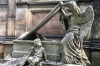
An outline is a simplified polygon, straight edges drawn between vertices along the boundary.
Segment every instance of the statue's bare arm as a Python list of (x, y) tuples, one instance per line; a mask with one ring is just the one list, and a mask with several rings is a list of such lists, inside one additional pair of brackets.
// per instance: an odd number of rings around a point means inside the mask
[(63, 10), (65, 9), (61, 9), (62, 13), (67, 20), (69, 20), (71, 15), (72, 14), (68, 14)]

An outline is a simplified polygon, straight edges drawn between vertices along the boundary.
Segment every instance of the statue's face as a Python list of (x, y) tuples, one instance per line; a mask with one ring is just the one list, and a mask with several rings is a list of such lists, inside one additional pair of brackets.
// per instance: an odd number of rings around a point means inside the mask
[(42, 41), (38, 38), (34, 40), (34, 45), (37, 46), (42, 46), (41, 42)]
[(73, 4), (69, 4), (67, 11), (68, 11), (72, 13), (75, 9)]
[(68, 4), (68, 5), (61, 7), (63, 8), (65, 12), (69, 12), (72, 13), (73, 9), (72, 5)]
[(40, 41), (36, 41), (34, 42), (36, 46), (42, 46), (42, 45)]

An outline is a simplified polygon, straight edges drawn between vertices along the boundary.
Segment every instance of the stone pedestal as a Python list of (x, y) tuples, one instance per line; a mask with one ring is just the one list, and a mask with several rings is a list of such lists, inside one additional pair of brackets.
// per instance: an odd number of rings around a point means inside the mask
[[(12, 57), (20, 57), (26, 55), (27, 55), (30, 50), (31, 47), (35, 45), (34, 44), (32, 40), (16, 40), (12, 41), (14, 42), (13, 48)], [(42, 41), (42, 44), (45, 49), (45, 50), (47, 54), (47, 59), (50, 61), (60, 62), (61, 60), (61, 59), (60, 55), (58, 51), (60, 50), (58, 50), (59, 48), (60, 42), (56, 41)]]

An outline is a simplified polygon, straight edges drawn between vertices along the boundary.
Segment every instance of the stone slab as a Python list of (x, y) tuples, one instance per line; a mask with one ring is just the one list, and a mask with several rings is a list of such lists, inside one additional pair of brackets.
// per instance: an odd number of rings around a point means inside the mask
[(43, 66), (82, 66), (84, 65), (80, 65), (70, 64), (63, 64), (60, 62), (54, 62), (50, 61), (47, 63), (42, 63)]

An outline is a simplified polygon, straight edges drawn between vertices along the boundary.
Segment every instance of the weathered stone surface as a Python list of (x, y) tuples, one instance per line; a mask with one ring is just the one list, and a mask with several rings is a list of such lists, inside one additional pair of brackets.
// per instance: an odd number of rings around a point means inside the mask
[(16, 0), (11, 1), (13, 0), (7, 0), (8, 2), (8, 18), (15, 18), (16, 12), (16, 1), (15, 3)]
[(11, 44), (4, 44), (4, 57), (5, 57), (9, 54), (11, 53), (12, 49), (11, 47), (14, 45)]
[(0, 0), (0, 4), (7, 4), (7, 0)]
[[(42, 41), (43, 46), (46, 50), (47, 56), (48, 54), (48, 60), (53, 61), (57, 61), (55, 62), (61, 61), (61, 56), (60, 58), (59, 50), (60, 42), (54, 41)], [(52, 49), (51, 50), (51, 48), (52, 48)]]
[(28, 23), (27, 19), (28, 15), (27, 10), (27, 8), (17, 8), (16, 13), (16, 21), (15, 25), (16, 23), (15, 28), (15, 36), (19, 36), (25, 32), (26, 32), (27, 28), (27, 21)]
[[(14, 41), (13, 51), (21, 51), (25, 52), (23, 51), (28, 52), (33, 45), (33, 42), (32, 41), (24, 40), (21, 41), (21, 40), (17, 41)], [(24, 46), (23, 47), (23, 45), (24, 45)]]
[(15, 36), (19, 36), (25, 32), (26, 32), (26, 20), (19, 20), (14, 24), (16, 24), (15, 29)]
[(94, 22), (93, 27), (93, 31), (92, 29), (93, 34), (93, 38), (96, 39), (100, 39), (100, 17), (98, 16), (97, 18), (96, 16)]
[(6, 36), (6, 22), (8, 21), (0, 21), (0, 36)]
[[(60, 13), (57, 13), (52, 19), (48, 21), (48, 23), (41, 28), (38, 32), (38, 33), (43, 34), (47, 34), (50, 35), (48, 34), (57, 35), (64, 35), (65, 34), (65, 30), (64, 32), (62, 22), (59, 21), (60, 17)], [(36, 26), (48, 13), (49, 12), (39, 12), (41, 13), (37, 12), (38, 13), (33, 12), (32, 18), (32, 22), (33, 26), (32, 27)]]
[(0, 8), (0, 20), (7, 20), (7, 8)]
[(7, 18), (8, 16), (7, 27), (8, 32), (7, 30), (7, 36), (15, 36), (15, 29), (14, 31), (15, 27), (14, 29), (15, 23), (15, 17), (16, 9), (15, 0), (11, 1), (13, 0), (8, 0), (8, 9), (7, 9), (8, 11)]
[(25, 37), (29, 37), (33, 34), (32, 33), (36, 32), (48, 22), (59, 10), (61, 5), (61, 3), (57, 4), (59, 5), (56, 5), (54, 9), (51, 10), (53, 11), (50, 11), (48, 15), (43, 19), (42, 20), (41, 22), (40, 20), (40, 24), (39, 24), (32, 29), (29, 33), (30, 34), (28, 34), (21, 39), (28, 39)]
[[(32, 2), (43, 1), (41, 2), (50, 1), (61, 1), (59, 0), (16, 0), (16, 2)], [(62, 0), (62, 1), (63, 1), (64, 0)]]
[(0, 59), (3, 59), (4, 57), (4, 47), (3, 43), (0, 43)]
[(8, 25), (7, 27), (8, 33), (7, 31), (7, 36), (15, 36), (15, 18), (8, 18), (7, 25)]
[(27, 8), (17, 8), (16, 11), (16, 20), (26, 20), (27, 18)]
[(12, 57), (16, 57), (15, 58), (21, 57), (28, 54), (27, 50), (26, 52), (20, 51), (13, 51), (12, 53)]
[(0, 66), (23, 66), (22, 63), (23, 65), (25, 58), (26, 60), (26, 56), (17, 58), (13, 58), (9, 56), (9, 57), (6, 58), (0, 62)]
[(96, 51), (92, 51), (92, 66), (100, 66), (100, 51), (98, 50), (94, 50)]
[(70, 64), (63, 64), (60, 62), (53, 62), (51, 61), (47, 63), (43, 63), (43, 66), (82, 66), (84, 65), (80, 65)]
[(26, 31), (30, 31), (31, 30), (33, 25), (32, 24), (33, 20), (32, 22), (32, 13), (29, 9), (27, 15), (28, 13), (27, 18), (27, 22), (26, 23), (27, 27), (26, 25)]

